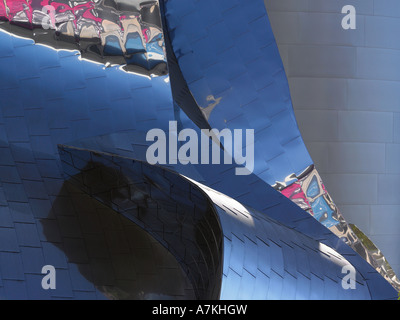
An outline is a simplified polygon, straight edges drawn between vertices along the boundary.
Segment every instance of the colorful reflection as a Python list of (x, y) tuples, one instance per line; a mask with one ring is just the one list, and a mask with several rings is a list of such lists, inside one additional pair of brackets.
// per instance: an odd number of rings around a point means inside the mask
[[(338, 209), (331, 199), (316, 169), (314, 169), (309, 173), (286, 187), (284, 183), (276, 184), (281, 186), (280, 190), (283, 195), (290, 199), (304, 210), (309, 213), (326, 227), (330, 228), (339, 224)], [(290, 181), (293, 181), (292, 177)]]
[[(8, 21), (13, 25), (32, 30), (54, 30), (46, 33), (52, 38), (76, 44), (77, 48), (82, 52), (89, 52), (94, 55), (114, 57), (118, 56), (123, 57), (128, 65), (135, 65), (150, 70), (161, 64), (165, 65), (164, 40), (161, 25), (158, 2), (133, 0), (125, 7), (111, 0), (87, 1), (74, 2), (63, 0), (0, 0), (0, 21)], [(39, 32), (42, 37), (47, 35), (43, 32)]]

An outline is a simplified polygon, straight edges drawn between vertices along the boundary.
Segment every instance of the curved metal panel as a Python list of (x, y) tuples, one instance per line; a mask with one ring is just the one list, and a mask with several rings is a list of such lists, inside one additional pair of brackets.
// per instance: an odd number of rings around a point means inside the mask
[[(288, 172), (297, 172), (309, 162), (293, 117), (286, 82), (271, 32), (257, 1), (249, 1), (249, 7), (239, 15), (237, 2), (199, 3), (198, 17), (191, 1), (168, 1), (166, 11), (171, 48), (177, 60), (173, 77), (166, 74), (164, 44), (157, 2), (85, 1), (76, 4), (60, 2), (5, 0), (0, 5), (0, 148), (0, 253), (1, 265), (0, 297), (24, 299), (31, 298), (86, 298), (123, 297), (117, 279), (91, 283), (81, 272), (89, 267), (85, 261), (85, 248), (76, 213), (83, 210), (100, 210), (95, 201), (89, 205), (81, 199), (81, 193), (65, 182), (60, 157), (67, 165), (66, 174), (79, 180), (87, 192), (114, 210), (121, 212), (153, 233), (178, 259), (191, 282), (197, 298), (228, 298), (231, 286), (247, 286), (233, 298), (291, 298), (296, 291), (296, 297), (335, 298), (340, 282), (335, 276), (345, 260), (357, 270), (359, 290), (348, 292), (346, 298), (394, 298), (393, 289), (350, 248), (308, 214), (266, 183)], [(168, 168), (230, 196), (218, 203), (211, 191), (195, 182), (188, 182), (181, 176), (128, 159), (145, 160), (147, 130), (157, 128), (167, 131), (170, 120), (177, 120), (180, 127), (196, 130), (207, 125), (223, 128), (256, 128), (261, 154), (257, 154), (256, 172), (248, 176), (236, 176), (233, 165), (172, 165)], [(197, 42), (203, 35), (216, 51), (208, 51), (197, 61), (207, 67), (204, 78), (212, 90), (206, 95), (198, 95), (196, 76), (188, 67), (192, 62), (178, 35), (181, 26), (171, 26), (174, 17), (180, 18), (183, 26), (188, 26), (186, 19), (203, 20), (204, 28), (188, 29)], [(40, 267), (52, 262), (61, 272), (59, 288), (54, 292), (41, 290)], [(223, 22), (216, 19), (225, 12), (229, 26), (243, 18), (243, 26), (254, 26), (242, 35), (237, 27), (231, 30), (236, 37), (229, 37)], [(73, 148), (58, 150), (58, 143), (119, 155), (110, 157)], [(258, 73), (257, 65), (270, 68), (266, 78)], [(260, 111), (256, 101), (276, 101)], [(217, 8), (209, 16), (204, 12), (206, 3)], [(95, 271), (104, 272), (109, 266), (95, 263)], [(249, 228), (240, 216), (257, 222)], [(93, 246), (94, 260), (103, 255)], [(317, 272), (320, 264), (329, 267), (329, 271)], [(298, 261), (307, 260), (311, 263), (303, 269)], [(228, 80), (233, 82), (232, 91), (224, 87)], [(243, 51), (245, 42), (255, 56)], [(184, 297), (181, 288), (171, 296)], [(177, 90), (171, 89), (171, 81), (178, 83)], [(90, 223), (79, 221), (80, 226), (90, 227)], [(301, 259), (295, 260), (292, 255), (298, 251)], [(134, 281), (128, 271), (127, 284)], [(236, 199), (243, 203), (237, 212)], [(100, 161), (94, 167), (93, 157)], [(307, 283), (303, 291), (299, 283)], [(301, 248), (304, 241), (310, 248)], [(371, 295), (364, 294), (367, 286)], [(200, 70), (193, 64), (193, 72)], [(286, 290), (298, 284), (295, 290)], [(253, 76), (254, 82), (245, 80)], [(182, 100), (176, 97), (183, 92)], [(331, 290), (323, 289), (326, 283)], [(268, 126), (261, 119), (268, 119)]]
[(299, 174), (312, 163), (297, 126), (291, 102), (287, 80), (263, 2), (258, 0), (250, 0), (245, 3), (238, 1), (214, 1), (210, 0), (199, 2), (180, 0), (164, 1), (166, 24), (165, 33), (168, 33), (174, 53), (188, 86), (205, 117), (213, 128), (221, 130), (225, 128), (236, 129), (255, 129), (255, 161), (254, 174), (271, 185), (292, 173)]
[[(149, 243), (143, 244), (143, 235), (130, 227), (131, 234), (124, 236), (122, 230), (116, 239), (107, 238), (113, 234), (110, 224), (102, 228), (99, 221), (112, 220), (113, 212), (99, 208), (99, 203), (88, 199), (65, 183), (56, 144), (107, 133), (145, 128), (161, 119), (173, 119), (172, 101), (168, 75), (157, 75), (154, 68), (127, 68), (126, 56), (110, 56), (79, 51), (85, 40), (61, 37), (55, 38), (56, 30), (31, 27), (15, 20), (0, 22), (0, 236), (0, 298), (11, 299), (51, 299), (55, 298), (76, 299), (118, 299), (175, 298), (194, 298), (193, 289), (185, 281), (175, 262), (158, 245)], [(54, 290), (43, 290), (41, 284), (41, 269), (48, 264), (55, 265), (58, 287)], [(142, 239), (142, 243), (127, 246), (126, 242), (133, 243), (132, 238)], [(160, 257), (171, 268), (167, 272), (159, 262)], [(24, 7), (24, 1), (7, 1)], [(167, 287), (170, 278), (176, 278), (176, 283)], [(152, 125), (163, 128), (163, 121)], [(106, 36), (104, 47), (110, 45)], [(151, 259), (152, 254), (159, 260)], [(143, 274), (144, 266), (149, 267)], [(119, 249), (116, 243), (123, 244)]]
[(222, 231), (215, 211), (202, 193), (187, 181), (168, 171), (139, 161), (61, 146), (60, 155), (65, 173), (70, 181), (97, 200), (133, 221), (152, 235), (174, 255), (191, 281), (197, 298), (202, 299), (215, 299), (219, 298), (222, 270)]
[[(347, 299), (374, 299), (369, 290), (369, 279), (365, 278), (366, 272), (365, 266), (355, 267), (343, 256), (331, 248), (279, 223), (265, 215), (245, 206), (231, 198), (199, 183), (171, 171), (136, 160), (105, 154), (61, 146), (60, 153), (64, 169), (70, 180), (91, 196), (137, 223), (155, 237), (178, 259), (192, 283), (198, 298), (203, 299)], [(342, 283), (344, 276), (343, 267), (355, 268), (355, 287), (351, 290), (346, 290)], [(388, 289), (386, 297), (384, 292), (380, 298), (393, 298)], [(384, 286), (389, 286), (383, 278), (378, 281)]]
[[(286, 192), (295, 187), (293, 183), (311, 167), (313, 163), (304, 144), (296, 123), (285, 73), (263, 1), (255, 0), (248, 1), (244, 4), (238, 1), (221, 2), (203, 1), (199, 4), (189, 3), (182, 0), (163, 1), (166, 20), (166, 35), (168, 33), (176, 58), (192, 94), (204, 116), (213, 128), (224, 129), (246, 128), (255, 130), (254, 174), (267, 183), (279, 189), (279, 185), (287, 187)], [(343, 239), (381, 273), (399, 291), (400, 285), (398, 281), (382, 255), (378, 256), (368, 250), (351, 229), (325, 190), (325, 196), (319, 197), (313, 202), (314, 211), (310, 211), (316, 219)], [(207, 19), (202, 18), (207, 11)]]

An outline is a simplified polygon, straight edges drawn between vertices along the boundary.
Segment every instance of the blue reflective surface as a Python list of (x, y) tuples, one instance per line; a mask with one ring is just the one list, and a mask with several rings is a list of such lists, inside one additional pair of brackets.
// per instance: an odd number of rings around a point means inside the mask
[[(102, 203), (139, 224), (172, 252), (191, 277), (195, 287), (196, 296), (201, 299), (220, 299), (224, 300), (255, 299), (370, 299), (379, 297), (369, 292), (369, 272), (373, 269), (367, 265), (359, 265), (354, 276), (357, 285), (351, 290), (345, 290), (342, 286), (343, 273), (342, 268), (351, 264), (347, 258), (331, 248), (309, 237), (270, 218), (265, 214), (244, 206), (239, 202), (193, 180), (189, 180), (178, 174), (157, 166), (151, 166), (141, 161), (66, 147), (62, 147), (60, 152), (64, 170), (70, 180)], [(386, 281), (382, 278), (374, 280), (385, 287)], [(89, 178), (97, 172), (96, 182)], [(137, 201), (139, 192), (142, 196), (142, 201)], [(382, 292), (380, 298), (384, 298), (386, 293)], [(184, 212), (183, 216), (178, 215), (180, 210)], [(152, 201), (159, 205), (152, 205)]]
[[(133, 179), (127, 184), (142, 183), (148, 188), (150, 177), (157, 187), (147, 198), (142, 191), (127, 195), (126, 190), (110, 190), (113, 174), (87, 176), (92, 185), (102, 187), (109, 198), (101, 197), (104, 207), (93, 199), (82, 200), (89, 192), (85, 188), (75, 189), (65, 182), (68, 178), (89, 171), (90, 161), (99, 151), (146, 162), (146, 151), (149, 144), (145, 139), (148, 129), (157, 128), (168, 131), (169, 121), (177, 120), (179, 128), (190, 128), (200, 133), (199, 126), (236, 129), (254, 128), (256, 132), (255, 173), (248, 176), (236, 176), (234, 165), (166, 165), (167, 169), (186, 176), (205, 185), (196, 187), (211, 193), (223, 192), (223, 202), (212, 201), (222, 227), (224, 254), (217, 257), (221, 259), (221, 282), (213, 285), (221, 287), (220, 298), (269, 298), (273, 299), (312, 298), (340, 298), (341, 282), (337, 279), (339, 262), (333, 250), (356, 268), (362, 290), (346, 292), (345, 298), (395, 298), (395, 291), (363, 259), (316, 220), (272, 188), (271, 184), (293, 172), (298, 173), (312, 163), (305, 148), (295, 122), (288, 89), (281, 62), (262, 2), (253, 0), (244, 7), (237, 1), (201, 2), (170, 0), (164, 6), (170, 44), (177, 61), (177, 71), (169, 63), (171, 74), (148, 74), (124, 70), (120, 64), (104, 64), (81, 55), (77, 50), (58, 49), (6, 31), (0, 30), (0, 290), (0, 297), (21, 299), (80, 298), (103, 299), (122, 295), (117, 292), (102, 291), (102, 287), (115, 283), (109, 278), (93, 281), (81, 270), (93, 268), (92, 272), (105, 272), (109, 266), (89, 264), (90, 251), (96, 258), (103, 256), (90, 243), (102, 242), (102, 238), (85, 237), (99, 212), (110, 208), (116, 212), (116, 206), (138, 205), (145, 199), (171, 199), (157, 192), (168, 190), (176, 202), (185, 202), (184, 190), (170, 191), (181, 183), (179, 177), (170, 185), (146, 167), (137, 181)], [(56, 291), (45, 291), (40, 287), (41, 267), (47, 264), (54, 265), (61, 278)], [(62, 167), (59, 149), (67, 146), (81, 148), (80, 156), (64, 154), (63, 162), (72, 164), (67, 168)], [(238, 218), (241, 213), (231, 205), (232, 199), (237, 199), (248, 218), (256, 222), (251, 227)], [(129, 62), (147, 64), (153, 69), (151, 56), (136, 52)], [(105, 49), (110, 54), (121, 54), (121, 45), (110, 36)], [(115, 157), (114, 161), (128, 178), (131, 163), (124, 158)], [(155, 54), (164, 54), (156, 39), (145, 47)], [(206, 201), (193, 191), (190, 203), (203, 208)], [(141, 50), (140, 45), (129, 37), (126, 48), (133, 51), (132, 46)], [(183, 98), (175, 94), (186, 85), (191, 90)], [(304, 239), (311, 239), (310, 249), (301, 248)], [(79, 214), (85, 211), (97, 213), (83, 219)], [(328, 251), (332, 253), (329, 261), (321, 260)], [(117, 252), (125, 247), (118, 243)], [(130, 265), (124, 260), (117, 260), (124, 265)], [(315, 248), (324, 244), (324, 250)], [(366, 286), (374, 289), (367, 293)], [(133, 280), (127, 276), (126, 283)]]
[(303, 142), (295, 120), (287, 80), (263, 2), (256, 0), (251, 0), (244, 3), (237, 1), (212, 1), (190, 2), (183, 0), (165, 1), (165, 14), (170, 38), (175, 55), (184, 77), (197, 103), (203, 110), (210, 107), (217, 98), (218, 102), (207, 115), (211, 128), (254, 129), (256, 137), (255, 146), (255, 174), (271, 185), (278, 181), (282, 181), (292, 173), (299, 174), (313, 163)]

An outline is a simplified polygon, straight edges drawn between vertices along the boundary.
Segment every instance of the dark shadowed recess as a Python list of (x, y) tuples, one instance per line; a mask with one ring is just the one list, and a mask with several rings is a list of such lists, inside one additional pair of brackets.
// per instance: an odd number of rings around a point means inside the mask
[[(167, 256), (172, 254), (189, 280), (193, 288), (193, 296), (190, 295), (191, 290), (185, 289), (184, 275), (178, 273), (167, 275), (154, 270), (161, 282), (173, 282), (172, 288), (177, 286), (187, 294), (184, 298), (209, 299), (218, 299), (220, 294), (222, 274), (222, 232), (218, 217), (212, 205), (203, 193), (181, 176), (177, 174), (156, 166), (151, 166), (139, 161), (67, 147), (60, 146), (60, 155), (65, 173), (69, 177), (68, 181), (76, 186), (105, 209), (119, 213), (119, 218), (130, 224), (132, 229), (138, 230), (138, 226), (132, 227), (134, 222), (149, 234), (142, 236), (142, 242), (150, 242), (155, 249), (139, 248), (143, 256), (158, 255), (153, 251), (162, 252), (159, 243), (170, 253), (162, 255)], [(112, 236), (107, 236), (110, 242), (117, 242), (121, 235), (116, 233)], [(143, 237), (154, 237), (158, 243), (153, 240), (144, 241)], [(131, 235), (128, 231), (126, 237), (136, 237)], [(146, 262), (136, 261), (143, 266)], [(91, 219), (86, 219), (89, 226)], [(169, 286), (161, 288), (165, 291)], [(71, 256), (67, 249), (66, 255)], [(116, 250), (121, 246), (115, 245)], [(157, 294), (166, 294), (161, 291)]]
[(71, 264), (75, 264), (83, 277), (108, 299), (127, 299), (131, 300), (152, 299), (195, 299), (193, 288), (185, 273), (171, 253), (157, 241), (135, 223), (96, 200), (80, 190), (69, 182), (65, 182), (59, 193), (47, 218), (40, 221), (43, 227), (43, 231), (48, 241), (63, 251)]

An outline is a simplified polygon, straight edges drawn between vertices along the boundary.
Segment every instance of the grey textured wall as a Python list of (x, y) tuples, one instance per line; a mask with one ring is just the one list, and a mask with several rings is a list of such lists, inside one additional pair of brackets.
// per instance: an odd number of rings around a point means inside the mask
[[(356, 224), (382, 251), (397, 274), (400, 275), (400, 175), (400, 0), (264, 0), (282, 57), (289, 83), (298, 124), (309, 151), (331, 195), (348, 222)], [(341, 27), (342, 9), (346, 5), (353, 5), (357, 10), (356, 30), (345, 30)]]

